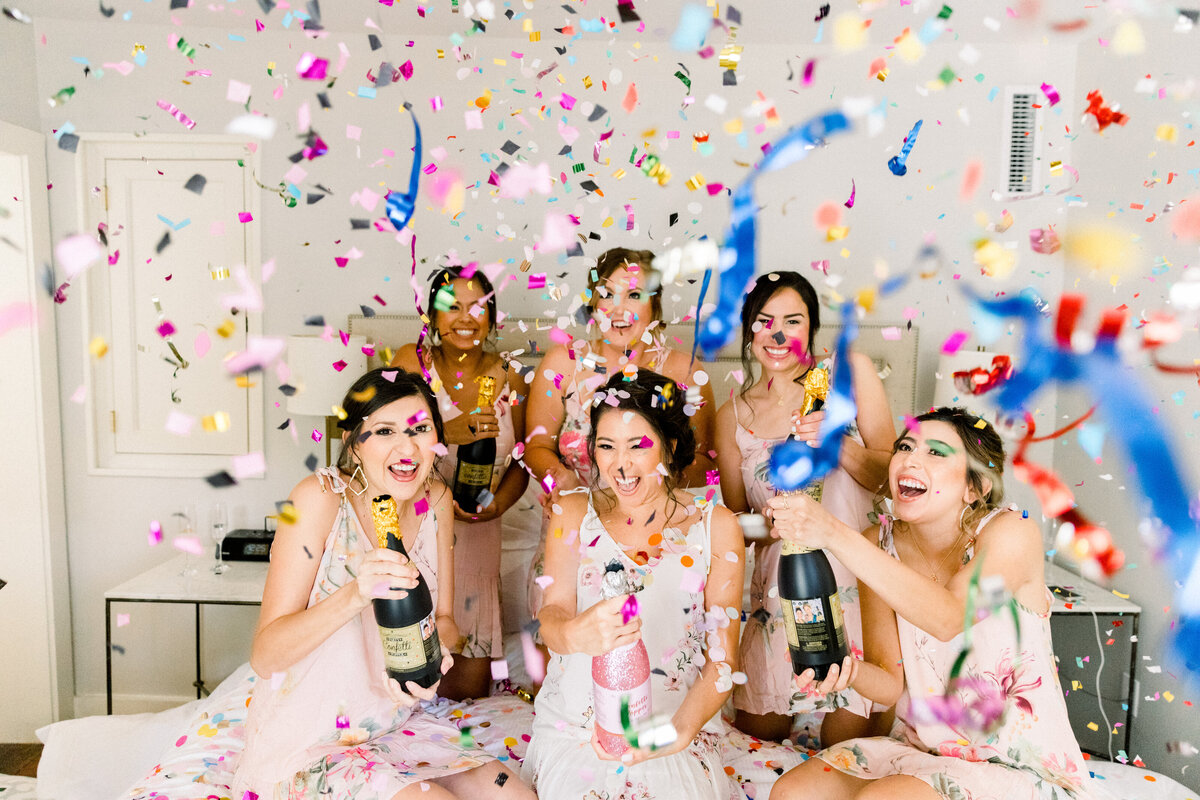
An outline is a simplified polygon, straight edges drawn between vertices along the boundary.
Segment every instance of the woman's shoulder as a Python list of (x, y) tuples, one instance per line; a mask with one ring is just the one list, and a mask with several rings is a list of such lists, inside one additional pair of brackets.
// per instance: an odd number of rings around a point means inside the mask
[(557, 344), (549, 348), (544, 355), (540, 364), (540, 368), (561, 372), (571, 364), (577, 355), (574, 342)]
[(1041, 531), (1036, 523), (1015, 509), (1007, 508), (993, 512), (976, 535), (977, 540), (993, 540), (1002, 537), (1006, 543), (1006, 547), (1016, 545), (1027, 545), (1035, 543), (1040, 552), (1042, 542)]
[(703, 372), (707, 373), (706, 364), (698, 359), (693, 359), (690, 353), (685, 352), (671, 348), (666, 348), (666, 356), (661, 371), (666, 376), (677, 382), (692, 385), (696, 383), (697, 372)]
[(390, 366), (397, 367), (413, 372), (420, 372), (425, 356), (425, 351), (414, 343), (408, 343), (399, 348), (391, 362)]
[(557, 504), (561, 511), (561, 517), (566, 520), (581, 520), (586, 514), (591, 504), (591, 492), (574, 491), (569, 493), (561, 494), (558, 499)]
[(321, 473), (313, 473), (301, 480), (293, 489), (289, 495), (289, 501), (295, 510), (298, 523), (315, 522), (315, 531), (327, 531), (332, 524), (342, 499), (342, 494), (334, 490), (334, 480), (345, 482), (345, 477), (335, 470), (335, 479)]

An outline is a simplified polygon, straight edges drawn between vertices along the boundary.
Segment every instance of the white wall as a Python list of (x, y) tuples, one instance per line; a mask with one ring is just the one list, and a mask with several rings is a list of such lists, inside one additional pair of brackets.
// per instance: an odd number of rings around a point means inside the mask
[[(468, 183), (480, 182), (457, 221), (435, 210), (425, 195), (415, 217), (420, 281), (433, 261), (453, 248), (462, 258), (519, 263), (540, 232), (547, 210), (580, 215), (580, 231), (604, 237), (584, 247), (591, 259), (609, 245), (632, 244), (659, 249), (704, 234), (719, 238), (728, 215), (726, 195), (686, 189), (689, 176), (734, 186), (770, 140), (809, 117), (860, 96), (887, 114), (881, 130), (870, 136), (866, 121), (792, 168), (761, 180), (759, 262), (763, 268), (797, 268), (826, 290), (851, 291), (908, 269), (922, 242), (935, 241), (946, 259), (941, 271), (878, 303), (871, 319), (902, 324), (908, 307), (920, 329), (919, 400), (931, 399), (938, 353), (948, 334), (974, 326), (959, 286), (997, 293), (1032, 286), (1049, 298), (1059, 295), (1064, 274), (1061, 257), (1032, 254), (1026, 244), (1029, 228), (1068, 221), (1061, 197), (994, 202), (988, 193), (1001, 182), (1002, 103), (1005, 86), (1052, 83), (1064, 100), (1044, 113), (1048, 157), (1071, 163), (1082, 99), (1094, 76), (1076, 69), (1076, 47), (1094, 32), (1058, 36), (1041, 20), (1004, 18), (997, 34), (982, 24), (983, 12), (958, 8), (951, 29), (915, 64), (892, 55), (885, 84), (869, 77), (867, 67), (907, 25), (917, 31), (941, 4), (922, 3), (875, 12), (869, 47), (849, 54), (835, 51), (831, 23), (823, 26), (819, 44), (811, 17), (746, 6), (736, 43), (745, 46), (735, 87), (723, 87), (717, 62), (670, 50), (665, 43), (678, 17), (677, 4), (639, 4), (646, 32), (624, 24), (619, 36), (588, 32), (575, 42), (552, 29), (616, 9), (578, 6), (576, 16), (540, 3), (532, 16), (543, 40), (531, 44), (520, 22), (498, 19), (462, 45), (470, 60), (456, 61), (449, 36), (470, 26), (438, 8), (422, 21), (412, 5), (390, 9), (362, 1), (324, 8), (332, 35), (314, 41), (280, 27), (280, 9), (255, 33), (257, 6), (245, 3), (175, 12), (131, 4), (131, 21), (68, 18), (45, 3), (36, 27), (37, 99), (74, 83), (78, 94), (62, 108), (37, 102), (43, 132), (71, 120), (81, 132), (180, 133), (184, 129), (154, 102), (173, 102), (198, 123), (194, 133), (219, 133), (242, 109), (224, 98), (230, 78), (253, 85), (251, 107), (281, 122), (274, 139), (264, 144), (262, 182), (273, 187), (291, 166), (286, 157), (303, 146), (295, 121), (304, 103), (331, 153), (306, 164), (305, 191), (320, 183), (334, 192), (316, 205), (288, 209), (268, 194), (260, 221), (264, 260), (275, 258), (277, 272), (265, 288), (264, 331), (277, 336), (303, 332), (303, 318), (319, 314), (335, 325), (380, 293), (391, 311), (413, 311), (406, 249), (385, 233), (350, 230), (349, 217), (375, 217), (349, 201), (355, 191), (406, 186), (412, 137), (409, 119), (397, 107), (410, 100), (424, 129), (426, 153), (444, 147), (439, 169), (456, 168)], [(84, 381), (86, 345), (78, 286), (58, 314), (78, 695), (94, 697), (103, 691), (103, 590), (169, 555), (145, 545), (148, 520), (164, 519), (184, 501), (233, 503), (236, 525), (252, 524), (304, 474), (303, 458), (316, 447), (274, 429), (285, 418), (277, 391), (267, 392), (267, 477), (216, 493), (198, 480), (92, 477), (84, 464), (84, 408), (67, 400)], [(176, 696), (191, 680), (188, 614), (136, 607), (131, 625), (119, 632), (118, 694)], [(520, 202), (498, 199), (486, 181), (507, 139), (522, 147), (518, 157), (567, 173), (567, 187)], [(50, 158), (52, 222), (56, 240), (79, 229), (73, 158), (56, 150)], [(314, 96), (324, 85), (298, 80), (293, 72), (299, 54), (309, 49), (337, 64), (340, 41), (351, 53), (323, 111)], [(1017, 270), (1005, 279), (984, 278), (972, 261), (975, 242), (986, 236), (1016, 247)], [(560, 315), (567, 305), (525, 288), (523, 276), (500, 295), (501, 310), (520, 315)], [(532, 272), (548, 272), (568, 298), (582, 289), (586, 260), (537, 255)], [(818, 204), (845, 201), (855, 180), (856, 206), (843, 212), (849, 238), (830, 243), (811, 221)], [(414, 79), (382, 89), (372, 101), (353, 95), (384, 58), (396, 65), (412, 58)], [(71, 56), (86, 56), (92, 65), (129, 60), (134, 43), (145, 43), (151, 62), (131, 74), (84, 78)], [(668, 186), (658, 187), (627, 161), (645, 139), (674, 174)], [(925, 121), (905, 178), (892, 176), (885, 165), (917, 118)], [(252, 613), (229, 614), (232, 646), (214, 672), (227, 671), (244, 655)], [(592, 175), (572, 174), (557, 124), (563, 119), (581, 132), (573, 153)], [(984, 181), (972, 198), (959, 199), (963, 170), (970, 159), (984, 164)], [(556, 101), (562, 91), (609, 109), (595, 124), (581, 108), (565, 112)], [(481, 130), (464, 130), (463, 114), (488, 89), (493, 95)], [(682, 315), (695, 303), (695, 286), (668, 289), (668, 308)], [(978, 212), (994, 223), (1006, 207), (1017, 221), (1005, 234), (987, 233), (974, 218)], [(370, 53), (364, 17), (380, 23), (385, 49)], [(193, 65), (168, 44), (171, 32), (199, 48)], [(928, 86), (947, 64), (962, 78), (943, 89)], [(631, 114), (620, 109), (629, 83), (637, 83), (640, 103)], [(592, 144), (610, 127), (615, 133), (601, 152), (603, 166), (592, 161)], [(675, 73), (678, 61), (691, 70), (693, 104)], [(1159, 704), (1142, 706), (1141, 728), (1154, 728)], [(812, 86), (802, 86), (798, 76), (809, 58), (817, 59)], [(781, 124), (757, 129), (767, 105), (776, 107)], [(693, 149), (692, 135), (708, 131), (712, 154)], [(341, 270), (333, 262), (353, 247), (365, 254)], [(836, 287), (808, 267), (827, 258)], [(1146, 632), (1143, 652), (1161, 654), (1163, 640)], [(586, 195), (578, 183), (590, 175), (606, 196)], [(710, 93), (726, 99), (724, 114), (704, 107)], [(1168, 602), (1161, 588), (1146, 587), (1148, 605)], [(724, 130), (727, 120), (744, 119), (744, 139)], [(624, 232), (626, 202), (636, 211), (636, 230)], [(213, 77), (183, 79), (186, 69), (210, 69)], [(1056, 401), (1040, 397), (1046, 427)], [(347, 124), (362, 128), (361, 142), (346, 139)], [(708, 41), (720, 50), (727, 36), (717, 29)], [(1161, 749), (1142, 755), (1158, 769)], [(432, 96), (441, 97), (442, 111), (430, 111)], [(1013, 493), (1032, 508), (1028, 491)]]
[[(1145, 26), (1146, 48), (1135, 57), (1121, 57), (1110, 48), (1080, 47), (1076, 71), (1088, 81), (1080, 90), (1100, 89), (1108, 104), (1117, 103), (1130, 118), (1124, 127), (1111, 126), (1102, 133), (1082, 131), (1073, 148), (1081, 177), (1079, 191), (1087, 205), (1069, 209), (1070, 227), (1102, 225), (1121, 234), (1129, 253), (1119, 269), (1091, 272), (1077, 264), (1067, 275), (1065, 287), (1087, 294), (1089, 315), (1080, 327), (1093, 333), (1101, 309), (1128, 304), (1131, 328), (1153, 312), (1183, 313), (1168, 302), (1169, 288), (1196, 267), (1198, 243), (1170, 236), (1171, 213), (1163, 214), (1166, 204), (1198, 196), (1197, 156), (1195, 150), (1197, 94), (1192, 82), (1200, 66), (1196, 35), (1175, 33), (1165, 26)], [(1195, 678), (1190, 686), (1182, 680), (1185, 673), (1166, 645), (1178, 616), (1171, 597), (1177, 591), (1173, 566), (1138, 536), (1139, 523), (1150, 511), (1141, 496), (1133, 469), (1152, 482), (1158, 464), (1131, 464), (1112, 430), (1107, 430), (1100, 462), (1093, 461), (1070, 435), (1056, 448), (1055, 467), (1070, 480), (1082, 511), (1110, 529), (1117, 544), (1125, 550), (1129, 562), (1112, 584), (1142, 606), (1138, 677), (1140, 690), (1130, 758), (1139, 755), (1153, 768), (1196, 788), (1195, 758), (1166, 752), (1167, 743), (1196, 740), (1195, 706)], [(1168, 376), (1148, 369), (1146, 355), (1132, 347), (1126, 359), (1138, 367), (1134, 375), (1146, 385), (1158, 423), (1166, 428), (1188, 485), (1195, 488), (1200, 472), (1199, 424), (1196, 411), (1200, 398), (1195, 376)], [(1195, 315), (1180, 317), (1185, 323), (1182, 341), (1162, 354), (1165, 361), (1190, 365), (1200, 352)], [(1096, 400), (1075, 391), (1061, 395), (1060, 414), (1072, 420)], [(1179, 138), (1175, 143), (1155, 139), (1160, 124), (1175, 124)], [(1124, 640), (1129, 630), (1102, 625), (1104, 635)], [(1153, 92), (1138, 91), (1138, 83), (1147, 75), (1157, 84)], [(1133, 330), (1126, 343), (1135, 347), (1141, 333)], [(1113, 35), (1110, 27), (1098, 35)]]

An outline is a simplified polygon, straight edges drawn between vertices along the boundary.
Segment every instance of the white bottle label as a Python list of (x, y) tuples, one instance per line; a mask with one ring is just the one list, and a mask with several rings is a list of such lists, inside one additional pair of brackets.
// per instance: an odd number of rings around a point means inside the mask
[(622, 695), (628, 697), (630, 720), (631, 727), (650, 716), (651, 710), (651, 684), (648, 677), (643, 683), (629, 690), (613, 690), (593, 682), (595, 724), (604, 730), (614, 734), (623, 732), (620, 715)]

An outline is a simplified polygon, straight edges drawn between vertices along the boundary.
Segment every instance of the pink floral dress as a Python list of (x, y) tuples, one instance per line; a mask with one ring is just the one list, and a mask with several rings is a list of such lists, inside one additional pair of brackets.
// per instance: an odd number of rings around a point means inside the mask
[[(412, 709), (398, 708), (389, 698), (383, 683), (383, 649), (370, 605), (286, 671), (256, 680), (247, 711), (245, 748), (236, 768), (230, 796), (242, 799), (248, 791), (265, 800), (315, 800), (329, 797), (388, 800), (407, 785), (472, 769), (495, 759), (480, 749), (462, 744), (461, 732), (452, 721), (435, 718), (419, 705)], [(344, 496), (346, 485), (334, 468), (318, 470), (323, 488), (342, 495), (339, 509), (324, 548), (308, 604), (314, 607), (354, 578), (359, 561), (374, 545), (364, 533)], [(409, 554), (428, 584), (437, 606), (437, 520), (431, 510), (422, 520), (416, 541)]]
[[(899, 774), (915, 776), (949, 800), (1084, 800), (1088, 795), (1085, 782), (1088, 772), (1070, 726), (1054, 664), (1049, 625), (1050, 591), (1046, 591), (1046, 612), (1037, 612), (1018, 604), (1019, 638), (1011, 614), (998, 612), (975, 623), (972, 632), (972, 646), (960, 676), (970, 682), (956, 690), (942, 713), (931, 714), (926, 700), (940, 701), (945, 694), (952, 668), (963, 646), (963, 634), (945, 643), (897, 615), (897, 623), (904, 668), (905, 688), (896, 706), (896, 722), (889, 736), (849, 740), (819, 753), (820, 758), (838, 770), (859, 778), (874, 779)], [(982, 698), (989, 698), (1004, 711), (999, 723), (987, 731), (966, 721), (967, 712), (980, 709)], [(890, 518), (882, 519), (879, 546), (897, 559)], [(1002, 511), (997, 509), (982, 520), (977, 531)], [(974, 559), (973, 547), (967, 548), (966, 560)]]
[[(780, 540), (755, 545), (755, 566), (751, 580), (750, 603), (740, 641), (740, 667), (751, 679), (734, 689), (734, 707), (752, 714), (770, 713), (800, 716), (801, 738), (816, 739), (824, 713), (843, 707), (862, 717), (870, 716), (873, 704), (851, 689), (825, 696), (795, 689), (777, 584), (782, 545)], [(768, 465), (771, 449), (783, 439), (761, 439), (741, 425), (737, 400), (734, 396), (735, 434), (741, 457), (743, 483), (750, 508), (758, 513), (775, 492), (768, 479)], [(837, 518), (857, 531), (868, 528), (873, 496), (840, 467), (827, 474), (814, 496)], [(855, 656), (862, 657), (862, 627), (857, 578), (833, 556), (827, 554), (838, 585), (848, 645)], [(854, 426), (847, 435), (863, 443)]]
[[(536, 699), (533, 732), (521, 775), (541, 797), (556, 800), (725, 800), (742, 796), (725, 773), (719, 746), (728, 730), (719, 713), (707, 722), (686, 750), (631, 766), (598, 759), (590, 743), (593, 729), (591, 657), (586, 654), (552, 654), (544, 683)], [(608, 532), (590, 504), (577, 535), (583, 549), (576, 575), (577, 611), (581, 613), (603, 598), (601, 581), (610, 561), (624, 566), (629, 585), (637, 587), (643, 624), (642, 633), (651, 666), (652, 715), (671, 715), (678, 709), (705, 663), (705, 633), (729, 622), (723, 610), (705, 611), (704, 587), (711, 562), (710, 532), (712, 504), (699, 511), (688, 529), (664, 529), (661, 556), (639, 567)]]

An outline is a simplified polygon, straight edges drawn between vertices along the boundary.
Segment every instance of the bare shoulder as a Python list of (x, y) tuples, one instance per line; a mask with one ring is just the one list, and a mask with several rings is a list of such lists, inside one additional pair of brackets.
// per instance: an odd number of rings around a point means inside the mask
[(850, 351), (848, 355), (848, 361), (852, 371), (856, 378), (871, 377), (878, 379), (878, 374), (874, 363), (870, 357), (863, 353), (856, 351)]
[(589, 493), (578, 491), (560, 495), (557, 505), (562, 509), (561, 518), (565, 521), (582, 519), (586, 513), (590, 500)]
[(697, 371), (707, 372), (707, 365), (698, 359), (693, 360), (691, 354), (670, 348), (663, 369), (663, 374), (677, 382), (692, 385), (695, 381), (695, 375)]
[(721, 405), (718, 410), (716, 416), (717, 423), (720, 429), (726, 426), (731, 426), (734, 422), (736, 418), (736, 410), (734, 407), (735, 399), (732, 397)]
[(301, 532), (307, 532), (314, 536), (324, 537), (332, 525), (340, 505), (341, 495), (322, 484), (321, 479), (314, 473), (300, 481), (289, 495), (289, 499), (296, 511), (297, 519), (293, 527)]
[(736, 532), (740, 542), (741, 537), (739, 524), (737, 520), (737, 516), (729, 509), (723, 505), (715, 504), (712, 513), (712, 526), (714, 530), (720, 529), (725, 532)]
[(411, 372), (421, 372), (421, 354), (415, 343), (410, 343), (401, 347), (397, 352), (392, 361), (390, 366), (399, 367)]
[(1042, 545), (1042, 537), (1040, 529), (1032, 519), (1024, 518), (1019, 511), (1005, 510), (990, 520), (976, 538), (982, 543), (1001, 542), (1006, 549), (1034, 547), (1040, 553)]

